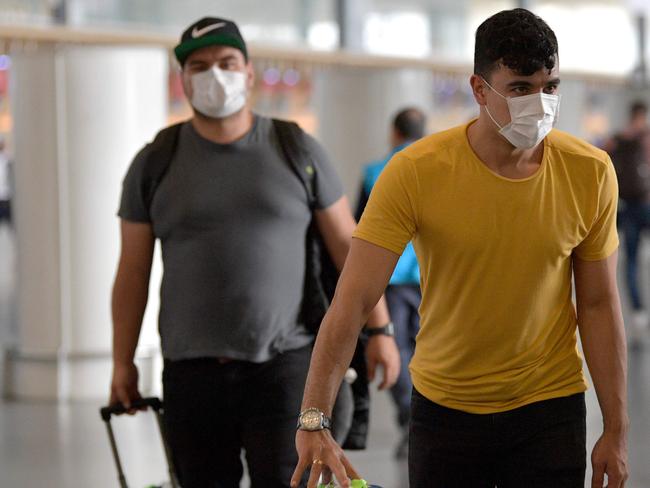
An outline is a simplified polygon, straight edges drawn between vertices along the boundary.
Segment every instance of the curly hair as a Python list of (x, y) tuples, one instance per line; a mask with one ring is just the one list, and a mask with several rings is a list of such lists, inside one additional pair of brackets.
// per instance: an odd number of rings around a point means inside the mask
[(501, 64), (524, 76), (528, 76), (544, 68), (550, 70), (556, 65), (558, 54), (558, 45), (556, 37), (552, 29), (542, 19), (526, 9), (518, 8), (497, 13), (483, 22), (476, 31), (474, 66), (474, 73), (486, 78)]

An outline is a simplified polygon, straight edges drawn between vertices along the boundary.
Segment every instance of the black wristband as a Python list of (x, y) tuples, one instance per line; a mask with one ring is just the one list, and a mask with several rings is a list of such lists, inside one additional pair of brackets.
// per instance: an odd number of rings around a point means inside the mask
[(365, 327), (364, 330), (365, 334), (369, 337), (379, 335), (383, 335), (393, 337), (394, 335), (394, 326), (392, 322), (387, 323), (384, 327), (372, 328)]

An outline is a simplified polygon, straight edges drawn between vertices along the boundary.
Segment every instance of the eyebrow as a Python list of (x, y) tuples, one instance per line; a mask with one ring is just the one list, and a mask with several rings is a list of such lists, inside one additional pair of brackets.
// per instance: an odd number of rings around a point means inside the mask
[[(237, 56), (230, 54), (216, 60), (217, 63), (228, 62), (228, 61), (237, 60)], [(188, 64), (193, 65), (209, 64), (212, 62), (210, 61), (203, 60), (199, 59), (195, 59), (188, 62)]]
[[(510, 82), (507, 86), (508, 88), (519, 87), (531, 87), (534, 85), (530, 82), (525, 80), (517, 80)], [(548, 81), (545, 85), (547, 86), (550, 85), (560, 85), (561, 81), (559, 77)]]
[(220, 62), (235, 60), (236, 62), (237, 58), (235, 55), (230, 54), (218, 59), (217, 61)]

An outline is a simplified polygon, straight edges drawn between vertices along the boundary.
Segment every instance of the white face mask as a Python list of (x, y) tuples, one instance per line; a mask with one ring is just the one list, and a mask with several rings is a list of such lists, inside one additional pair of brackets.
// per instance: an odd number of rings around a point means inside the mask
[(505, 97), (494, 89), (488, 82), (484, 80), (490, 89), (507, 101), (511, 119), (510, 123), (501, 127), (492, 116), (486, 104), (486, 110), (489, 116), (499, 129), (499, 133), (515, 147), (521, 149), (529, 149), (534, 147), (544, 139), (555, 125), (559, 116), (560, 95), (554, 95), (539, 93), (517, 97)]
[(199, 112), (209, 117), (216, 118), (224, 118), (237, 112), (245, 106), (247, 98), (247, 76), (245, 72), (222, 70), (214, 65), (211, 69), (192, 75), (191, 80), (193, 91), (191, 102), (192, 106)]

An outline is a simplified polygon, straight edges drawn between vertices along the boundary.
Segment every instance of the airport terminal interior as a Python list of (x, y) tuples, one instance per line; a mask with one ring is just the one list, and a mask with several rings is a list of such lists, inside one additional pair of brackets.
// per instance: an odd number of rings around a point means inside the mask
[[(523, 7), (542, 17), (557, 34), (561, 72), (561, 107), (556, 127), (601, 148), (627, 124), (629, 106), (637, 100), (650, 105), (650, 0), (106, 0), (0, 0), (0, 204), (11, 201), (11, 218), (0, 215), (0, 487), (119, 487), (106, 429), (97, 410), (108, 402), (112, 369), (110, 296), (120, 249), (118, 209), (123, 179), (135, 154), (164, 127), (192, 117), (192, 109), (184, 95), (181, 71), (172, 51), (184, 29), (202, 17), (211, 16), (235, 20), (247, 44), (256, 79), (247, 101), (257, 114), (296, 121), (323, 145), (343, 183), (343, 191), (355, 209), (365, 164), (383, 159), (390, 150), (390, 122), (399, 109), (416, 106), (426, 114), (426, 134), (458, 126), (479, 115), (469, 81), (473, 67), (474, 34), (480, 23), (499, 11)], [(628, 341), (629, 473), (628, 488), (650, 488), (650, 330), (633, 331), (637, 318), (625, 280), (625, 239), (619, 228), (620, 245), (618, 280)], [(407, 461), (394, 455), (401, 436), (390, 394), (377, 390), (375, 381), (371, 389), (370, 431), (367, 450), (349, 452), (351, 462), (368, 481), (385, 488), (408, 488)], [(148, 412), (112, 421), (130, 487), (158, 485), (169, 479), (154, 416)], [(163, 367), (157, 323), (162, 272), (160, 245), (156, 246), (147, 308), (136, 356), (142, 393), (162, 397), (161, 374)], [(638, 262), (641, 301), (650, 307), (650, 233), (642, 234)], [(602, 432), (602, 416), (591, 381), (587, 397), (587, 448), (589, 453)], [(590, 462), (585, 486), (590, 486)], [(250, 486), (246, 473), (241, 486)]]

